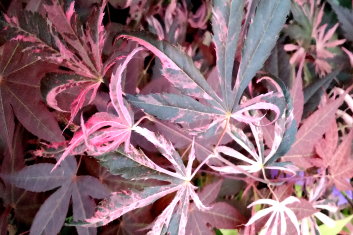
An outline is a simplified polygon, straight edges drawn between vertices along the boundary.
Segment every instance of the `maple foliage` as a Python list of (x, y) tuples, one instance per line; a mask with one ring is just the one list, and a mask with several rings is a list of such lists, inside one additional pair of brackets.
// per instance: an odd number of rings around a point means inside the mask
[(351, 213), (353, 120), (352, 76), (353, 44), (352, 4), (347, 1), (295, 0), (185, 0), (157, 1), (135, 0), (70, 1), (65, 0), (23, 1), (10, 0), (0, 4), (0, 234), (159, 234), (222, 234), (228, 231), (243, 234), (317, 234), (328, 229), (352, 234)]
[[(8, 42), (2, 46), (0, 51), (1, 55), (1, 60), (0, 65), (1, 69), (1, 83), (0, 87), (1, 91), (1, 134), (1, 138), (5, 147), (11, 149), (15, 123), (15, 117), (28, 129), (34, 134), (41, 138), (51, 142), (58, 142), (63, 140), (59, 127), (55, 119), (41, 99), (40, 90), (40, 79), (45, 73), (50, 65), (38, 60), (34, 56), (27, 53), (20, 53), (23, 48), (20, 44), (13, 42)], [(26, 73), (26, 77), (22, 76)]]

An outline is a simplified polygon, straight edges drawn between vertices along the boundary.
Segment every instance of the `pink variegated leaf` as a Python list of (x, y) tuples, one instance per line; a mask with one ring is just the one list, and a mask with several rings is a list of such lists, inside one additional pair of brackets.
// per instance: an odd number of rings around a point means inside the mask
[(223, 101), (225, 101), (226, 107), (230, 106), (233, 98), (232, 87), (232, 78), (234, 62), (237, 48), (238, 40), (240, 34), (243, 15), (244, 6), (245, 0), (233, 1), (228, 1), (218, 0), (214, 2), (212, 22), (213, 30), (213, 39), (215, 46), (217, 58), (217, 66), (219, 83), (221, 88)]
[(221, 117), (225, 115), (220, 111), (211, 107), (202, 104), (189, 96), (163, 93), (161, 94), (138, 95), (136, 96), (128, 95), (127, 98), (130, 103), (135, 106), (142, 109), (146, 113), (153, 115), (162, 120), (166, 120), (175, 123), (186, 124), (190, 124), (198, 120), (208, 120), (219, 116)]
[(104, 10), (108, 0), (103, 0), (99, 2), (98, 6), (93, 7), (90, 15), (86, 23), (86, 30), (85, 34), (88, 44), (88, 51), (91, 55), (92, 59), (97, 71), (103, 75), (105, 70), (104, 65), (102, 59), (102, 54), (104, 45), (107, 37), (105, 28), (103, 24)]
[[(242, 130), (235, 128), (231, 128), (227, 132), (228, 135), (248, 153), (245, 154), (228, 147), (222, 146), (217, 147), (217, 150), (222, 153), (246, 163), (235, 166), (230, 164), (221, 167), (213, 166), (213, 169), (229, 174), (235, 174), (260, 172), (263, 168), (268, 169), (276, 169), (285, 171), (295, 175), (293, 170), (288, 169), (274, 165), (274, 162), (283, 155), (283, 152), (287, 151), (288, 147), (283, 145), (291, 144), (296, 130), (295, 122), (293, 122), (293, 115), (291, 111), (290, 99), (287, 91), (283, 90), (285, 97), (284, 99), (289, 100), (288, 109), (281, 113), (277, 106), (273, 104), (273, 108), (278, 112), (277, 116), (281, 115), (280, 118), (276, 117), (273, 130), (273, 140), (269, 150), (265, 151), (265, 146), (263, 138), (263, 128), (260, 124), (261, 116), (256, 121), (251, 115), (249, 118), (249, 125), (255, 140), (256, 148)], [(244, 104), (249, 104), (249, 109), (253, 106), (256, 108), (267, 108), (269, 104), (261, 102), (257, 104), (251, 104), (256, 100), (260, 100), (271, 94), (271, 93), (262, 96), (256, 97)]]
[(41, 82), (41, 90), (42, 94), (46, 101), (49, 106), (59, 111), (64, 112), (69, 111), (59, 105), (59, 96), (66, 92), (70, 89), (77, 87), (83, 87), (74, 100), (72, 100), (70, 107), (70, 118), (67, 125), (71, 124), (73, 120), (84, 105), (92, 103), (96, 96), (98, 89), (101, 84), (101, 82), (73, 74), (65, 73), (60, 74), (58, 73), (50, 73), (45, 76)]
[(181, 158), (172, 145), (165, 140), (163, 136), (158, 136), (154, 133), (146, 129), (137, 126), (133, 129), (146, 138), (157, 147), (165, 158), (168, 159), (176, 172), (161, 167), (148, 158), (142, 151), (139, 151), (130, 145), (130, 153), (125, 153), (119, 150), (117, 153), (110, 153), (96, 157), (112, 174), (121, 176), (127, 179), (135, 180), (146, 179), (153, 179), (163, 181), (164, 185), (148, 186), (139, 191), (132, 189), (112, 193), (109, 198), (103, 201), (92, 218), (74, 224), (92, 227), (104, 225), (130, 211), (151, 204), (157, 200), (172, 193), (177, 192), (173, 200), (157, 218), (151, 228), (153, 233), (164, 231), (177, 231), (176, 234), (185, 234), (185, 230), (188, 216), (189, 201), (193, 200), (198, 208), (203, 209), (207, 209), (194, 191), (196, 187), (190, 183), (196, 172), (192, 172), (191, 169), (195, 158), (194, 153), (195, 153), (193, 145), (190, 152), (187, 166), (185, 167)]
[[(79, 26), (78, 17), (73, 9), (74, 2), (71, 3), (68, 9), (64, 10), (59, 1), (53, 0), (52, 1), (48, 1), (44, 8), (48, 16), (48, 18), (52, 23), (68, 45), (74, 49), (74, 53), (77, 53), (82, 60), (83, 69), (84, 69), (89, 73), (94, 77), (103, 76), (103, 64), (101, 56), (105, 40), (105, 32), (103, 24), (102, 26), (103, 15), (103, 11), (107, 1), (101, 1), (98, 8), (93, 9), (87, 21), (87, 26), (85, 31)], [(83, 41), (87, 43), (82, 43)]]
[(119, 38), (126, 38), (135, 41), (144, 46), (156, 55), (162, 62), (164, 76), (178, 89), (184, 94), (199, 98), (205, 99), (216, 104), (220, 107), (221, 101), (214, 91), (208, 84), (203, 76), (200, 72), (194, 65), (191, 59), (184, 54), (181, 50), (165, 41), (156, 40), (153, 36), (142, 32), (136, 32), (134, 33), (128, 33), (120, 35)]
[[(121, 82), (124, 70), (129, 62), (137, 52), (143, 48), (135, 48), (127, 57), (123, 64), (118, 67), (112, 76), (110, 84), (110, 97), (114, 108), (118, 116), (104, 112), (100, 112), (93, 115), (86, 124), (81, 119), (81, 126), (82, 130), (75, 133), (74, 137), (71, 140), (68, 147), (59, 159), (53, 170), (68, 156), (75, 153), (82, 153), (87, 150), (93, 155), (100, 155), (115, 150), (123, 143), (125, 143), (125, 150), (128, 151), (129, 146), (133, 120), (128, 109), (124, 103), (122, 91)], [(94, 83), (92, 86), (94, 96), (98, 87), (97, 87)]]
[[(93, 74), (90, 76), (94, 76), (95, 68), (91, 60), (88, 55), (88, 52), (84, 46), (80, 41), (79, 34), (83, 34), (82, 28), (76, 27), (77, 21), (78, 20), (75, 12), (73, 12), (69, 6), (68, 13), (73, 15), (69, 20), (63, 8), (59, 2), (60, 1), (52, 0), (47, 2), (44, 6), (46, 12), (49, 20), (53, 25), (58, 32), (63, 38), (65, 40), (65, 44), (61, 43), (58, 39), (57, 43), (62, 45), (59, 47), (61, 54), (65, 55), (66, 54), (71, 56), (64, 59), (69, 59), (69, 64), (71, 63), (70, 59), (75, 60), (74, 56), (75, 52), (77, 52), (80, 57), (83, 63), (81, 63), (78, 61), (82, 70), (87, 70), (87, 74)], [(69, 51), (68, 44), (72, 47), (75, 51)], [(78, 33), (77, 30), (81, 30)], [(68, 45), (65, 45), (67, 43)], [(67, 51), (67, 53), (64, 52)]]
[(264, 234), (266, 234), (272, 230), (272, 234), (277, 234), (278, 226), (279, 228), (280, 234), (286, 234), (287, 230), (287, 225), (286, 218), (288, 218), (291, 224), (293, 224), (295, 228), (297, 234), (299, 235), (299, 222), (297, 217), (291, 208), (287, 206), (295, 202), (301, 202), (297, 197), (290, 196), (285, 199), (281, 201), (278, 201), (270, 199), (260, 199), (250, 204), (248, 207), (251, 207), (256, 205), (265, 204), (270, 205), (270, 207), (261, 210), (257, 212), (251, 217), (246, 226), (248, 226), (254, 223), (265, 216), (271, 214), (264, 227)]
[(128, 122), (127, 124), (125, 120), (119, 117), (108, 113), (102, 112), (94, 114), (85, 124), (82, 119), (81, 126), (82, 130), (75, 133), (74, 137), (70, 140), (69, 147), (68, 146), (57, 162), (54, 169), (68, 156), (71, 154), (80, 154), (87, 150), (92, 155), (99, 155), (103, 154), (107, 152), (113, 151), (119, 147), (124, 142), (127, 149), (130, 142), (131, 128)]
[(184, 165), (178, 152), (176, 151), (171, 143), (161, 135), (157, 135), (153, 132), (148, 130), (148, 129), (137, 126), (133, 130), (143, 136), (157, 148), (163, 155), (173, 166), (177, 173), (186, 176), (187, 174), (186, 169)]
[(337, 28), (339, 24), (338, 23), (328, 30), (327, 29), (327, 24), (320, 25), (323, 17), (324, 5), (321, 6), (318, 16), (314, 20), (314, 24), (312, 32), (312, 37), (316, 40), (316, 44), (314, 48), (316, 52), (315, 65), (315, 70), (321, 77), (331, 72), (333, 67), (326, 60), (332, 58), (336, 55), (329, 50), (330, 49), (336, 47), (342, 44), (346, 41), (345, 39), (341, 40), (330, 40), (332, 39)]
[(156, 35), (157, 35), (159, 40), (161, 40), (165, 39), (164, 32), (163, 28), (159, 21), (153, 16), (150, 16), (146, 19), (149, 25), (150, 31)]
[[(49, 22), (38, 13), (35, 13), (27, 11), (24, 11), (16, 17), (10, 17), (4, 14), (5, 21), (1, 20), (0, 21), (1, 30), (7, 32), (2, 35), (8, 40), (13, 40), (25, 42), (28, 47), (36, 51), (40, 51), (42, 56), (52, 57), (59, 57), (59, 52), (58, 48), (56, 44), (56, 40), (58, 39), (56, 30), (52, 26)], [(41, 27), (32, 27), (33, 25), (37, 25)]]
[(233, 112), (231, 115), (232, 118), (241, 122), (248, 123), (248, 124), (253, 123), (260, 122), (264, 117), (264, 115), (257, 117), (242, 114), (243, 112), (247, 112), (257, 110), (270, 110), (274, 111), (276, 115), (274, 119), (275, 120), (277, 120), (280, 114), (280, 109), (275, 105), (271, 103), (261, 102), (260, 102), (244, 107), (240, 108), (240, 110), (238, 111)]
[(123, 74), (129, 62), (131, 61), (135, 54), (142, 50), (142, 48), (140, 47), (135, 49), (129, 54), (121, 65), (120, 64), (113, 75), (112, 75), (109, 88), (110, 88), (110, 97), (113, 105), (120, 118), (123, 119), (131, 126), (133, 121), (133, 116), (132, 118), (129, 111), (125, 105), (123, 100), (122, 83)]
[(72, 123), (73, 120), (76, 116), (80, 110), (84, 105), (87, 98), (90, 96), (88, 100), (88, 104), (92, 103), (95, 98), (97, 94), (98, 88), (99, 88), (101, 84), (98, 82), (94, 83), (85, 87), (80, 93), (75, 100), (71, 103), (70, 108), (70, 114), (71, 116), (69, 121), (68, 122), (67, 126)]

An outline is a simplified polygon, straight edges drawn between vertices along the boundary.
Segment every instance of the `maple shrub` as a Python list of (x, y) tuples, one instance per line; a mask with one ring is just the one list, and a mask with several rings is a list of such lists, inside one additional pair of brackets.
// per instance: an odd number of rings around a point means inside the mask
[(149, 234), (192, 235), (315, 234), (353, 234), (353, 188), (351, 182), (353, 175), (353, 97), (353, 13), (351, 0), (148, 0), (7, 0), (1, 2), (0, 31), (0, 235), (13, 234), (47, 235), (58, 234)]

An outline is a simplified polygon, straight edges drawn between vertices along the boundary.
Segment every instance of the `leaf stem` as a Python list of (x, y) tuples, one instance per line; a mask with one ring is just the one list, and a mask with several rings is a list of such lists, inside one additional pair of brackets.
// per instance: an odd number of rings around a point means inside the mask
[(214, 149), (218, 147), (222, 140), (226, 132), (230, 121), (230, 117), (232, 116), (228, 115), (227, 115), (225, 127), (222, 132), (219, 138), (215, 147), (214, 148)]

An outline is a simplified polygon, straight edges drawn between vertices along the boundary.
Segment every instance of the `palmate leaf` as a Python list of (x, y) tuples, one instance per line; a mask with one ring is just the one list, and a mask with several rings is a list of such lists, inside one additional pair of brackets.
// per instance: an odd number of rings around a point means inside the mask
[(351, 167), (348, 167), (353, 163), (353, 159), (351, 157), (351, 144), (353, 140), (353, 131), (342, 137), (342, 141), (338, 146), (338, 130), (337, 125), (335, 120), (330, 127), (325, 133), (325, 137), (316, 143), (315, 148), (316, 152), (321, 159), (314, 158), (313, 164), (319, 167), (329, 169), (330, 180), (334, 183), (337, 189), (342, 191), (347, 190), (352, 190), (353, 188), (348, 180), (353, 177), (353, 171)]
[(290, 148), (288, 152), (282, 159), (293, 162), (297, 166), (305, 168), (305, 169), (311, 167), (310, 161), (306, 160), (312, 156), (316, 142), (322, 138), (323, 134), (327, 131), (330, 126), (326, 124), (331, 123), (335, 118), (335, 113), (342, 103), (344, 98), (342, 95), (336, 99), (332, 100), (327, 104), (319, 109), (307, 118), (297, 132), (295, 141)]
[(53, 28), (39, 13), (35, 13), (27, 11), (23, 11), (17, 18), (13, 18), (6, 16), (1, 16), (0, 21), (0, 31), (6, 31), (4, 37), (8, 40), (14, 39), (21, 41), (26, 42), (27, 46), (34, 48), (43, 50), (44, 55), (48, 56), (53, 53), (58, 53), (59, 50), (56, 43), (57, 32)]
[(246, 38), (239, 69), (235, 86), (236, 96), (235, 95), (234, 105), (238, 104), (244, 91), (253, 77), (254, 77), (256, 73), (263, 65), (275, 45), (278, 35), (284, 24), (285, 20), (290, 8), (290, 0), (270, 0), (272, 1), (261, 0), (257, 8), (255, 16), (251, 24)]
[[(257, 104), (253, 101), (252, 106), (239, 106), (239, 102), (243, 92), (250, 82), (256, 73), (262, 66), (275, 44), (273, 38), (277, 36), (283, 24), (289, 9), (289, 0), (285, 1), (273, 1), (269, 4), (263, 3), (258, 6), (256, 21), (251, 25), (249, 34), (246, 41), (241, 64), (239, 77), (237, 82), (242, 84), (239, 93), (239, 83), (236, 87), (237, 94), (236, 98), (231, 91), (232, 75), (234, 59), (237, 45), (237, 35), (240, 29), (241, 24), (240, 20), (233, 20), (229, 17), (241, 17), (242, 13), (243, 1), (237, 1), (215, 2), (214, 11), (214, 21), (214, 29), (217, 58), (217, 70), (219, 71), (220, 85), (223, 95), (222, 99), (218, 97), (216, 93), (208, 84), (205, 79), (193, 64), (190, 58), (185, 55), (177, 48), (164, 41), (160, 41), (148, 34), (141, 32), (125, 33), (118, 36), (118, 38), (125, 38), (135, 41), (144, 46), (156, 55), (162, 62), (164, 76), (178, 89), (184, 94), (199, 99), (204, 99), (214, 108), (218, 109), (225, 114), (220, 119), (226, 120), (228, 114), (232, 108), (232, 117), (238, 121), (249, 123), (255, 121), (248, 116), (241, 114), (252, 109), (265, 109), (275, 111), (277, 116), (279, 115), (279, 109), (268, 98), (267, 102), (259, 103), (262, 99), (256, 98)], [(144, 111), (156, 115), (156, 106), (147, 104), (145, 100), (144, 103), (139, 102), (138, 107), (144, 107)], [(233, 106), (228, 104), (230, 100), (234, 101), (234, 99), (238, 99)], [(166, 115), (162, 118), (171, 118)], [(259, 37), (257, 31), (261, 32)], [(158, 112), (160, 116), (162, 109)], [(140, 101), (146, 97), (141, 97)], [(158, 104), (163, 103), (159, 100)], [(218, 120), (217, 123), (223, 123)], [(230, 11), (227, 6), (231, 7)], [(262, 17), (266, 17), (264, 21)]]
[(299, 222), (297, 217), (293, 211), (287, 206), (296, 202), (301, 202), (298, 198), (291, 196), (281, 201), (274, 200), (270, 199), (260, 199), (252, 203), (247, 207), (263, 204), (267, 204), (271, 206), (261, 210), (254, 214), (247, 223), (246, 226), (248, 226), (252, 224), (267, 215), (271, 214), (271, 215), (263, 228), (263, 234), (278, 234), (279, 230), (281, 234), (286, 234), (287, 230), (287, 221), (286, 217), (289, 217), (289, 222), (295, 226), (295, 234), (299, 234)]
[(195, 187), (190, 182), (193, 176), (192, 167), (195, 157), (194, 147), (192, 145), (187, 166), (184, 165), (179, 154), (167, 140), (162, 136), (156, 134), (144, 128), (138, 127), (136, 131), (156, 146), (164, 157), (168, 160), (174, 170), (172, 171), (161, 167), (148, 158), (143, 152), (138, 150), (131, 146), (128, 154), (121, 151), (104, 155), (96, 158), (101, 162), (103, 166), (107, 167), (111, 174), (118, 175), (130, 180), (149, 179), (159, 180), (163, 184), (144, 188), (140, 191), (132, 190), (117, 192), (112, 193), (108, 199), (101, 203), (96, 212), (94, 217), (78, 223), (78, 225), (89, 226), (99, 226), (104, 225), (128, 212), (138, 208), (146, 206), (165, 196), (175, 192), (176, 194), (172, 201), (156, 219), (151, 228), (150, 234), (159, 234), (163, 233), (178, 234), (185, 234), (185, 230), (187, 222), (189, 203), (191, 198), (199, 209), (206, 209), (194, 191)]
[(114, 74), (112, 74), (109, 88), (111, 89), (109, 93), (112, 104), (115, 110), (113, 114), (106, 112), (99, 112), (94, 114), (85, 124), (81, 115), (81, 130), (76, 132), (74, 136), (71, 140), (68, 147), (61, 156), (54, 168), (55, 169), (65, 158), (71, 154), (80, 154), (86, 151), (93, 155), (100, 155), (104, 153), (112, 151), (119, 147), (121, 144), (125, 142), (125, 150), (127, 151), (130, 143), (130, 139), (133, 121), (133, 117), (125, 105), (122, 92), (121, 82), (123, 74), (128, 64), (135, 54), (142, 50), (142, 48), (136, 48), (130, 53), (122, 64), (118, 66)]
[[(91, 176), (76, 176), (77, 164), (75, 158), (67, 158), (57, 170), (51, 173), (54, 164), (46, 163), (40, 163), (26, 167), (17, 172), (9, 174), (2, 174), (1, 177), (5, 182), (10, 183), (18, 187), (34, 192), (42, 192), (52, 190), (59, 187), (43, 204), (35, 216), (30, 232), (31, 235), (46, 234), (57, 234), (60, 230), (64, 222), (69, 207), (70, 199), (72, 196), (74, 219), (81, 220), (87, 218), (93, 214), (95, 204), (90, 197), (100, 199), (106, 197), (109, 193), (108, 189), (95, 178)], [(95, 230), (84, 228), (78, 228), (78, 234), (96, 234)]]
[[(67, 125), (69, 125), (82, 107), (86, 104), (92, 103), (107, 71), (116, 61), (119, 57), (117, 53), (111, 52), (105, 61), (103, 61), (102, 54), (104, 44), (106, 40), (106, 33), (103, 24), (104, 9), (107, 1), (101, 1), (99, 5), (93, 8), (87, 20), (86, 24), (81, 23), (74, 7), (75, 3), (74, 0), (68, 4), (66, 9), (58, 0), (48, 0), (43, 6), (43, 10), (46, 15), (45, 19), (37, 13), (32, 13), (25, 11), (21, 14), (19, 18), (4, 16), (7, 22), (2, 26), (10, 40), (23, 41), (28, 50), (32, 51), (37, 57), (65, 67), (74, 72), (75, 76), (65, 72), (56, 75), (50, 74), (42, 81), (42, 93), (47, 100), (47, 104), (56, 110), (63, 111), (57, 104), (57, 96), (66, 90), (75, 86), (79, 86), (84, 87), (71, 102), (71, 117)], [(57, 69), (52, 71), (58, 73)]]
[(19, 43), (13, 42), (9, 42), (0, 47), (0, 126), (1, 124), (0, 137), (2, 142), (10, 148), (14, 130), (14, 115), (23, 124), (25, 128), (38, 137), (51, 142), (58, 142), (63, 140), (58, 124), (53, 114), (48, 111), (41, 99), (39, 87), (40, 79), (48, 69), (52, 68), (51, 66), (26, 53), (20, 53), (24, 49)]

